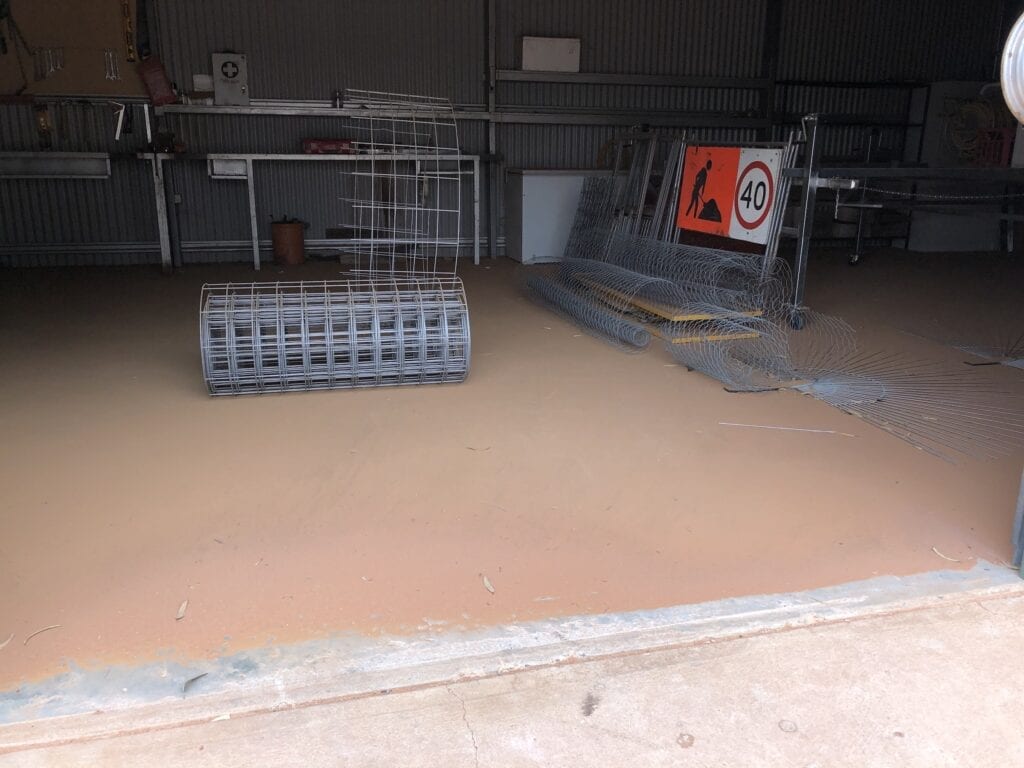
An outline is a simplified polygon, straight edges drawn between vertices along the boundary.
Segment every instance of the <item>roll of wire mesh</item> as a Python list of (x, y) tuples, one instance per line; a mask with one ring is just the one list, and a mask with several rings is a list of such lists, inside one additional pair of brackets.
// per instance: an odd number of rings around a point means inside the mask
[(461, 382), (467, 377), (470, 360), (470, 333), (468, 307), (462, 282), (456, 277), (430, 277), (346, 281), (206, 284), (202, 289), (200, 319), (203, 372), (210, 394), (219, 395), (432, 383)]

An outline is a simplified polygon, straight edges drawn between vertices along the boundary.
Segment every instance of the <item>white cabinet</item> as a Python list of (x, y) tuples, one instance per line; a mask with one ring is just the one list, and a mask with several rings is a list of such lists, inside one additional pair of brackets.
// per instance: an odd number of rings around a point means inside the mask
[(610, 171), (572, 170), (509, 170), (506, 177), (505, 192), (505, 232), (506, 252), (509, 257), (525, 264), (553, 262), (561, 260), (574, 220), (584, 180), (589, 177), (610, 175)]

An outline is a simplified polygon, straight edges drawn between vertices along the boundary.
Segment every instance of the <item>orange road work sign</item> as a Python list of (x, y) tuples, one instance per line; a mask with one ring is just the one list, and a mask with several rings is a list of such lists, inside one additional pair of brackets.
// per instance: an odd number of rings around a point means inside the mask
[(737, 147), (704, 147), (690, 146), (686, 150), (680, 193), (680, 202), (677, 220), (677, 227), (724, 237), (729, 237), (735, 186), (741, 149)]
[(677, 227), (733, 239), (765, 244), (772, 230), (772, 213), (775, 205), (781, 162), (782, 150), (765, 148), (713, 147), (691, 146), (686, 149), (680, 192), (680, 203), (677, 215)]

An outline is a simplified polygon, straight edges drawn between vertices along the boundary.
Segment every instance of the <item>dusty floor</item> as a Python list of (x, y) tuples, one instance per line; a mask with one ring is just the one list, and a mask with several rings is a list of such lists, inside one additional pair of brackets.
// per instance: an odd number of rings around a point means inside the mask
[[(5, 271), (0, 277), (0, 433), (0, 644), (0, 689), (78, 666), (198, 654), (345, 632), (397, 632), (672, 605), (733, 595), (795, 590), (887, 573), (900, 574), (950, 567), (932, 548), (970, 567), (976, 557), (1006, 560), (1021, 458), (949, 465), (822, 403), (793, 394), (728, 395), (716, 382), (672, 365), (660, 351), (627, 356), (522, 299), (507, 261), (463, 270), (470, 297), (474, 355), (470, 379), (462, 385), (217, 399), (207, 397), (200, 373), (197, 326), (199, 287), (205, 281), (254, 278), (246, 267), (192, 268), (170, 279), (148, 270)], [(968, 295), (954, 262), (943, 284), (931, 261), (873, 257), (853, 271), (837, 258), (812, 264), (808, 303), (874, 329), (868, 336), (914, 344), (930, 356), (948, 352), (881, 325), (924, 310), (928, 290)], [(836, 430), (856, 437), (724, 427), (720, 421)], [(334, 278), (334, 265), (308, 265), (287, 278)], [(971, 278), (1002, 286), (1006, 276), (970, 271)], [(189, 601), (184, 620), (174, 618), (184, 599)], [(26, 642), (31, 632), (60, 624)]]
[(0, 767), (121, 765), (170, 767), (275, 765), (286, 766), (636, 766), (852, 766), (957, 766), (1019, 765), (1024, 759), (1024, 716), (1018, 701), (1024, 678), (1018, 651), (1024, 639), (1024, 597), (1018, 589), (1004, 596), (935, 602), (925, 608), (787, 630), (742, 635), (665, 650), (630, 653), (572, 665), (558, 665), (469, 680), (318, 701), (309, 706), (226, 714), (212, 703), (205, 716), (174, 727), (144, 728), (125, 718), (122, 730), (47, 743), (5, 754), (0, 736)]

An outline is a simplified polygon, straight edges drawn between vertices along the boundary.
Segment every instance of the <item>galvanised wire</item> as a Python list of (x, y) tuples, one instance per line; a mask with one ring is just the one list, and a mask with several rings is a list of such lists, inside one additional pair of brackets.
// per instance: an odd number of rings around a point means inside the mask
[[(1024, 448), (1024, 395), (989, 376), (990, 367), (953, 368), (938, 361), (916, 360), (902, 351), (860, 348), (854, 329), (840, 318), (805, 309), (800, 331), (792, 327), (792, 277), (786, 262), (760, 256), (675, 243), (636, 234), (623, 227), (614, 202), (614, 179), (587, 179), (564, 259), (557, 267), (530, 271), (525, 282), (534, 297), (587, 330), (622, 348), (646, 348), (651, 337), (659, 337), (678, 363), (721, 381), (729, 391), (787, 390), (812, 396), (885, 431), (932, 455), (951, 461), (960, 456), (986, 458), (1011, 454)], [(990, 343), (961, 344), (961, 349), (1010, 366), (1020, 361), (1021, 334), (1009, 333)]]
[(413, 384), (462, 382), (468, 375), (471, 349), (468, 306), (462, 281), (454, 277), (403, 278), (341, 281), (206, 284), (202, 290), (200, 318), (203, 374), (211, 395), (224, 395)]

